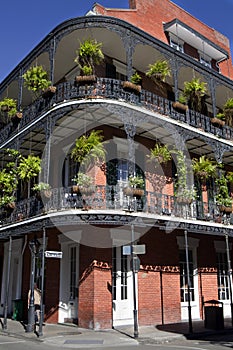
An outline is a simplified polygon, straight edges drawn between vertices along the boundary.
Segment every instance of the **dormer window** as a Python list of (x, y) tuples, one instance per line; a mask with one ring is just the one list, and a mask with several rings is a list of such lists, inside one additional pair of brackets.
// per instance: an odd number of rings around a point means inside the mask
[(207, 67), (212, 68), (211, 62), (211, 58), (210, 58), (207, 56), (203, 54), (199, 54), (199, 57), (200, 63)]
[(177, 51), (184, 52), (183, 44), (178, 43), (172, 40), (170, 40), (170, 46), (177, 50)]

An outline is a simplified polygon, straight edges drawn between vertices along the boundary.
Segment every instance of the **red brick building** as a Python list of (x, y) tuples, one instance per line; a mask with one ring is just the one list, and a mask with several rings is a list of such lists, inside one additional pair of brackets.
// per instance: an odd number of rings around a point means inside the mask
[[(1, 313), (28, 321), (27, 296), (35, 281), (43, 291), (44, 320), (51, 323), (72, 322), (87, 328), (110, 328), (135, 323), (135, 314), (139, 325), (151, 325), (203, 319), (204, 302), (213, 299), (223, 303), (224, 318), (231, 318), (232, 294), (232, 280), (231, 271), (233, 223), (231, 211), (232, 181), (233, 164), (232, 147), (233, 127), (228, 100), (233, 99), (233, 72), (229, 42), (227, 38), (168, 0), (131, 0), (127, 10), (105, 8), (98, 3), (84, 16), (61, 23), (30, 52), (0, 85), (0, 101), (7, 97), (17, 101), (16, 109), (21, 112), (20, 119), (6, 111), (1, 111), (0, 155), (1, 159), (0, 188), (1, 219), (0, 234), (0, 279)], [(90, 39), (101, 44), (103, 59), (95, 68), (95, 82), (79, 83), (76, 79), (80, 74), (80, 68), (74, 60), (80, 43)], [(71, 156), (76, 142), (83, 136), (88, 137), (93, 130), (100, 130), (106, 158), (98, 161), (89, 154), (91, 161), (87, 168)], [(57, 90), (48, 97), (41, 93), (34, 96), (25, 86), (25, 75), (29, 68), (41, 65), (48, 72), (48, 78)], [(42, 170), (27, 183), (20, 175), (18, 167), (22, 158), (28, 159), (29, 154), (41, 158)], [(203, 90), (193, 102), (189, 96), (184, 110), (177, 108), (176, 103), (185, 92), (185, 83), (190, 82), (202, 83)], [(81, 172), (92, 177), (92, 190), (86, 193), (82, 187), (77, 194), (73, 188), (75, 176)], [(14, 189), (14, 208), (9, 211), (6, 201), (9, 192), (4, 175), (12, 169), (17, 185)], [(148, 73), (150, 65), (166, 62), (170, 74), (159, 80)], [(38, 198), (33, 190), (34, 183), (47, 182), (51, 188), (50, 198)], [(135, 71), (141, 76), (141, 86), (136, 92), (124, 87)], [(138, 175), (142, 181), (142, 194), (132, 194), (133, 188), (129, 189), (130, 179)], [(197, 164), (210, 160), (213, 169), (205, 179), (208, 165), (199, 176), (194, 167), (195, 159)], [(168, 162), (162, 162), (162, 153), (151, 158), (151, 150), (157, 149), (169, 152)], [(5, 149), (17, 150), (21, 156), (15, 157)], [(15, 316), (15, 305), (24, 307)], [(223, 123), (217, 124), (221, 112)], [(12, 168), (12, 156), (15, 162)]]

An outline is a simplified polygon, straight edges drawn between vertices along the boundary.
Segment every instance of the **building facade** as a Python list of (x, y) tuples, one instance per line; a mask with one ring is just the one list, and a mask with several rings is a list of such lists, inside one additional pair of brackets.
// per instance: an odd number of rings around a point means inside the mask
[[(233, 223), (231, 215), (232, 204), (226, 205), (232, 194), (233, 153), (232, 148), (233, 130), (232, 117), (226, 102), (233, 99), (233, 72), (229, 42), (225, 36), (201, 22), (169, 0), (131, 0), (127, 10), (105, 8), (97, 3), (85, 16), (63, 22), (44, 38), (0, 84), (0, 100), (8, 97), (17, 101), (17, 114), (1, 110), (1, 132), (0, 139), (1, 175), (14, 172), (17, 183), (14, 189), (14, 208), (6, 206), (6, 187), (1, 190), (0, 263), (0, 314), (12, 315), (15, 301), (23, 301), (23, 320), (28, 318), (28, 292), (34, 282), (43, 290), (44, 318), (46, 322), (55, 323), (73, 322), (82, 327), (98, 329), (133, 324), (136, 310), (139, 325), (165, 324), (204, 318), (204, 302), (214, 299), (223, 303), (225, 319), (232, 317), (232, 280), (231, 271)], [(100, 43), (104, 58), (95, 68), (95, 83), (79, 81), (80, 68), (75, 59), (80, 43), (86, 40), (93, 40)], [(92, 153), (87, 168), (71, 154), (77, 139), (91, 135), (93, 129), (101, 132), (105, 155), (104, 161), (93, 161)], [(56, 90), (51, 95), (35, 94), (24, 85), (29, 67), (41, 66), (48, 72), (49, 78)], [(19, 170), (22, 159), (28, 159), (29, 154), (41, 158), (41, 170), (36, 177), (29, 178), (29, 167), (24, 178)], [(201, 83), (205, 90), (199, 93), (201, 100), (187, 98), (184, 110), (176, 104), (185, 93), (185, 82)], [(81, 172), (92, 177), (92, 190), (75, 192), (74, 177)], [(166, 63), (169, 73), (163, 78), (148, 74), (149, 69), (155, 62)], [(32, 187), (38, 182), (49, 183), (51, 197), (39, 199)], [(193, 165), (211, 160), (212, 173), (197, 173)], [(140, 176), (142, 194), (133, 194), (129, 184), (136, 175)], [(127, 83), (136, 71), (141, 77), (141, 84), (136, 93)], [(152, 155), (151, 150), (157, 149), (169, 155), (165, 162), (163, 153)]]

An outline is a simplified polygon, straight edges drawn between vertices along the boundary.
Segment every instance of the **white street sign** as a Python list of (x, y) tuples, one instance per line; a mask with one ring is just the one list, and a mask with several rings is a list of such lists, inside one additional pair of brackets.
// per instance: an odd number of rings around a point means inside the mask
[[(145, 254), (146, 250), (146, 248), (145, 244), (142, 244), (138, 245), (133, 245), (133, 250), (134, 254)], [(127, 246), (123, 246), (123, 255), (131, 255), (131, 246), (129, 245), (125, 245)]]
[(62, 256), (62, 252), (60, 251), (45, 251), (45, 257), (48, 258), (60, 258), (61, 260)]

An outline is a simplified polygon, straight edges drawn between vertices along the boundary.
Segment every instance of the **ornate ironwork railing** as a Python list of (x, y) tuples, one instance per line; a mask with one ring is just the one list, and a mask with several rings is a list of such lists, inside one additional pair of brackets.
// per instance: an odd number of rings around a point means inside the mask
[(43, 216), (45, 213), (67, 211), (65, 210), (76, 209), (82, 211), (94, 210), (96, 211), (109, 210), (118, 212), (132, 212), (137, 213), (140, 217), (140, 213), (144, 213), (174, 217), (193, 220), (202, 220), (215, 222), (219, 222), (220, 213), (215, 203), (211, 202), (208, 203), (199, 201), (187, 202), (178, 202), (174, 196), (158, 193), (145, 191), (143, 196), (125, 194), (118, 186), (95, 186), (94, 190), (74, 193), (72, 187), (55, 189), (51, 190), (51, 194), (50, 198), (45, 197), (37, 198), (36, 196), (17, 202), (14, 209), (1, 208), (0, 213), (0, 217), (1, 225), (6, 225), (14, 223), (38, 216)]
[(52, 98), (39, 98), (30, 105), (24, 108), (23, 113), (23, 117), (18, 125), (11, 123), (1, 129), (0, 142), (1, 143), (5, 142), (10, 136), (15, 134), (30, 123), (35, 120), (46, 111), (53, 106), (66, 100), (79, 99), (91, 97), (96, 98), (100, 98), (113, 99), (128, 102), (145, 108), (151, 111), (157, 112), (202, 130), (222, 138), (231, 140), (233, 137), (233, 128), (226, 125), (220, 127), (214, 126), (211, 122), (211, 118), (209, 117), (189, 109), (185, 112), (179, 112), (173, 108), (173, 102), (148, 91), (144, 90), (137, 94), (123, 90), (122, 81), (106, 78), (98, 78), (96, 84), (92, 85), (84, 85), (80, 86), (71, 81), (59, 84), (57, 88), (56, 92)]

